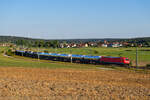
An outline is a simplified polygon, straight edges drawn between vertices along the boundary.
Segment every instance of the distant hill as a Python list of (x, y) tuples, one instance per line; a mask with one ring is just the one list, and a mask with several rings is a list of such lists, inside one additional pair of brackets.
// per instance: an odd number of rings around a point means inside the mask
[(12, 43), (19, 40), (27, 40), (32, 41), (41, 40), (43, 39), (36, 39), (23, 37), (9, 36), (0, 36), (0, 42), (7, 42)]
[(96, 39), (92, 38), (94, 39), (48, 39), (50, 40), (46, 39), (39, 39), (31, 38), (23, 37), (9, 36), (0, 36), (0, 42), (3, 43), (7, 43), (5, 42), (12, 43), (16, 43), (16, 41), (23, 40), (33, 42), (38, 41), (42, 41), (40, 40), (45, 41), (47, 41), (58, 40), (60, 43), (64, 41), (69, 42), (69, 43), (72, 42), (78, 43), (79, 42), (95, 42), (102, 41), (106, 40), (111, 42), (116, 41), (137, 41), (135, 42), (140, 41), (149, 41), (150, 43), (150, 37), (146, 37), (132, 38), (110, 38)]

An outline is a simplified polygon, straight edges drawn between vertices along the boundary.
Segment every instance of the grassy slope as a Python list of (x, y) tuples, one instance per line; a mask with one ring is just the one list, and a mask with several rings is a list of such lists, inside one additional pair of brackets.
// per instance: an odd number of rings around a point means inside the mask
[[(62, 53), (66, 53), (70, 54), (68, 53), (77, 54), (88, 55), (92, 55), (109, 56), (121, 56), (119, 55), (126, 57), (127, 57), (133, 61), (134, 63), (135, 59), (135, 48), (65, 48), (53, 49), (49, 48), (51, 49), (45, 49), (49, 51), (49, 52)], [(59, 61), (59, 64), (55, 62), (46, 64), (42, 64), (38, 62), (34, 63), (36, 62), (30, 62), (30, 63), (23, 60), (24, 61), (20, 61), (16, 59), (16, 60), (11, 59), (13, 58), (3, 57), (1, 54), (0, 57), (0, 61), (1, 65), (6, 66), (12, 66), (12, 64), (16, 65), (17, 66), (31, 66), (32, 64), (32, 67), (37, 67), (35, 66), (39, 67), (42, 66), (49, 67), (50, 65), (54, 65), (54, 69), (56, 65), (58, 68), (59, 66), (62, 67), (66, 67), (66, 63), (60, 63)], [(144, 63), (140, 65), (142, 65), (150, 63), (150, 51), (139, 51), (141, 50), (148, 49), (150, 50), (150, 48), (139, 48), (138, 55), (139, 53), (139, 63)], [(85, 65), (81, 64), (83, 65), (78, 64), (78, 66), (92, 66), (93, 68), (93, 65)], [(0, 47), (0, 51), (5, 50), (3, 49), (7, 49), (6, 47), (4, 48), (5, 47)], [(76, 64), (70, 65), (72, 64), (68, 65), (67, 65), (70, 69), (70, 67), (75, 65), (76, 67)], [(43, 51), (46, 50), (42, 48), (39, 50)], [(31, 49), (38, 50), (34, 48), (33, 48)], [(126, 51), (129, 50), (131, 51)]]
[[(18, 56), (10, 57), (4, 56), (3, 53), (0, 53), (0, 66), (5, 67), (29, 67), (44, 68), (70, 68), (85, 69), (97, 69), (95, 68), (103, 66), (101, 65), (94, 65), (80, 64), (76, 64), (74, 63), (70, 64), (72, 63), (58, 62), (54, 61), (42, 60), (38, 61), (37, 59), (27, 58)], [(7, 48), (2, 48), (1, 46), (0, 51), (0, 52), (5, 49)]]
[(1, 51), (5, 50), (8, 48), (4, 48), (0, 47), (0, 67), (25, 67), (40, 68), (61, 68), (65, 69), (63, 68), (83, 69), (92, 69), (96, 70), (100, 68), (101, 67), (106, 67), (124, 71), (126, 70), (127, 71), (133, 71), (131, 70), (136, 71), (141, 72), (141, 71), (145, 73), (149, 73), (149, 70), (147, 70), (133, 69), (129, 70), (123, 67), (112, 66), (104, 65), (98, 65), (82, 64), (71, 63), (67, 62), (68, 63), (64, 62), (59, 62), (46, 60), (42, 60), (38, 61), (39, 60), (35, 59), (25, 57), (15, 56), (11, 57), (5, 56), (4, 55)]
[[(120, 56), (127, 57), (132, 61), (135, 62), (136, 52), (136, 48), (61, 48), (57, 49), (47, 49), (45, 50), (48, 50), (50, 52), (60, 53), (64, 53), (71, 54), (69, 53), (75, 54), (90, 55), (106, 56), (112, 56), (116, 57)], [(138, 54), (138, 59), (140, 63), (146, 64), (150, 63), (150, 51), (140, 51), (143, 50), (147, 49), (150, 50), (150, 48), (139, 48), (138, 51), (139, 49)], [(40, 49), (42, 50), (40, 51), (44, 51), (45, 49)], [(38, 49), (33, 49), (36, 50)]]

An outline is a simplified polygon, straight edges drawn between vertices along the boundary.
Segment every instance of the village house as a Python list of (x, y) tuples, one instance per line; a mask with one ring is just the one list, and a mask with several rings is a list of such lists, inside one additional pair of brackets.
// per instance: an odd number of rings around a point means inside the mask
[(101, 47), (108, 47), (108, 45), (106, 44), (102, 44)]

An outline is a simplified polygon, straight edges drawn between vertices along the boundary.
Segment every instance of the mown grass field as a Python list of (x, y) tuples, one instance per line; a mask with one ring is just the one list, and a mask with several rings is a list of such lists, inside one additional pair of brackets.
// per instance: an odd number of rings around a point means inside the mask
[(12, 56), (7, 56), (2, 53), (2, 51), (9, 49), (5, 47), (1, 47), (0, 50), (0, 66), (5, 67), (25, 67), (40, 68), (67, 68), (82, 69), (97, 69), (97, 67), (104, 67), (104, 65), (93, 65), (81, 64), (71, 63), (59, 62), (47, 60), (42, 60), (38, 61), (38, 59), (34, 59), (25, 57), (15, 56), (16, 55)]
[[(89, 55), (106, 56), (120, 57), (119, 56), (127, 57), (132, 61), (132, 65), (135, 66), (136, 50), (136, 48), (59, 48), (55, 49), (51, 48), (40, 48), (39, 50), (40, 52), (44, 52), (46, 49), (49, 52), (53, 53), (70, 54), (74, 54)], [(90, 65), (78, 64), (74, 64), (66, 63), (62, 62), (46, 61), (43, 62), (48, 62), (49, 63), (45, 63), (34, 61), (30, 58), (26, 58), (22, 57), (22, 59), (30, 59), (29, 63), (28, 61), (27, 63), (26, 60), (19, 60), (20, 58), (19, 59), (15, 58), (4, 57), (1, 52), (0, 58), (0, 62), (2, 66), (20, 66), (18, 67), (22, 66), (22, 67), (30, 65), (30, 66), (35, 67), (41, 67), (39, 66), (44, 65), (46, 67), (50, 67), (48, 66), (53, 65), (53, 68), (71, 68), (75, 66), (77, 66), (74, 68), (84, 68), (84, 65), (86, 69), (87, 68), (92, 66), (93, 69), (95, 66), (95, 65)], [(150, 64), (150, 48), (138, 48), (138, 58), (139, 66), (146, 66), (146, 64)], [(0, 47), (0, 52), (8, 49), (8, 47)], [(35, 51), (39, 51), (38, 50), (37, 48), (31, 48), (31, 50)], [(103, 65), (98, 65), (98, 67), (101, 66), (103, 67)], [(67, 64), (67, 66), (65, 65)], [(97, 64), (96, 66), (97, 67)]]
[[(73, 54), (89, 55), (105, 56), (109, 56), (118, 57), (122, 56), (123, 57), (127, 57), (131, 60), (133, 65), (135, 65), (136, 52), (136, 48), (59, 48), (55, 49), (51, 48), (47, 49), (43, 48), (40, 48), (41, 53), (42, 52), (45, 50), (46, 50), (52, 53), (58, 53)], [(146, 64), (150, 64), (150, 48), (138, 48), (138, 61), (140, 66), (145, 66)], [(32, 50), (36, 51), (39, 49), (35, 48), (32, 48)]]

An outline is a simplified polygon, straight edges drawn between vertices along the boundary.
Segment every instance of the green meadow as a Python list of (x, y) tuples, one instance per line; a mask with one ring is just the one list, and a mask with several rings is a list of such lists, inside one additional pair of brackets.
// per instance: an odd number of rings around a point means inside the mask
[[(22, 57), (17, 56), (9, 57), (3, 55), (2, 51), (5, 51), (9, 49), (8, 47), (0, 47), (0, 66), (8, 66), (21, 67), (43, 67), (43, 66), (47, 68), (82, 68), (80, 69), (89, 68), (104, 67), (104, 65), (96, 65), (78, 64), (74, 64), (62, 62), (48, 61), (41, 60), (39, 61), (36, 59), (34, 59)], [(120, 56), (124, 57), (128, 57), (132, 62), (132, 65), (135, 65), (136, 52), (136, 48), (59, 48), (55, 49), (51, 48), (39, 48), (40, 53), (41, 52), (47, 51), (53, 53), (70, 54), (74, 54), (89, 55), (106, 56), (120, 57)], [(146, 64), (150, 64), (150, 48), (138, 48), (138, 58), (139, 66), (145, 66)], [(38, 51), (38, 49), (36, 48), (31, 48), (31, 50), (36, 51)]]
[(26, 67), (31, 68), (29, 67), (36, 68), (66, 68), (81, 69), (97, 69), (97, 67), (104, 67), (104, 65), (90, 65), (84, 64), (68, 63), (55, 61), (43, 60), (34, 59), (26, 57), (22, 57), (13, 55), (14, 56), (8, 56), (4, 55), (3, 51), (10, 49), (5, 47), (0, 47), (0, 67)]
[[(133, 65), (135, 65), (136, 53), (136, 48), (132, 47), (134, 48), (96, 48), (98, 47), (94, 48), (90, 48), (90, 47), (88, 48), (56, 48), (58, 49), (49, 48), (45, 49), (47, 48), (40, 48), (40, 50), (38, 51), (42, 52), (46, 50), (47, 51), (51, 53), (59, 53), (63, 54), (61, 53), (68, 54), (74, 54), (89, 55), (105, 56), (121, 57), (127, 57), (131, 60)], [(138, 48), (138, 61), (140, 66), (143, 66), (147, 64), (150, 64), (150, 48)], [(32, 48), (32, 50), (36, 51), (39, 49), (35, 48)]]

